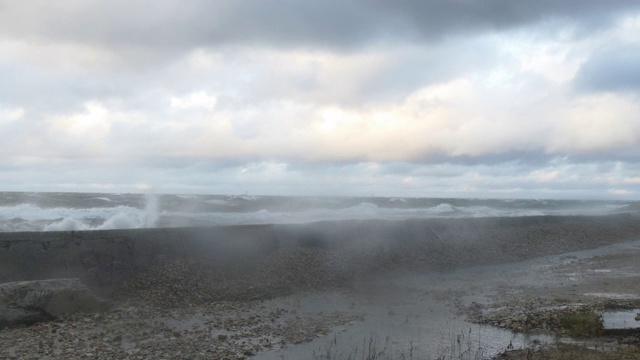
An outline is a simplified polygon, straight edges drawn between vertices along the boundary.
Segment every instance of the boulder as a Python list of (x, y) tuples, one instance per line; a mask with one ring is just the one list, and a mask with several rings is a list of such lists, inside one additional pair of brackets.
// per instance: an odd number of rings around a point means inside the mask
[(25, 325), (29, 325), (37, 322), (44, 321), (51, 319), (49, 316), (38, 311), (26, 309), (16, 308), (6, 308), (0, 307), (0, 330), (8, 326), (18, 325), (20, 324)]
[(78, 313), (89, 313), (103, 311), (107, 308), (107, 302), (95, 296), (87, 286), (77, 279), (64, 278), (45, 280), (23, 281), (0, 284), (0, 328), (24, 324), (31, 324), (36, 322), (58, 318), (62, 316)]

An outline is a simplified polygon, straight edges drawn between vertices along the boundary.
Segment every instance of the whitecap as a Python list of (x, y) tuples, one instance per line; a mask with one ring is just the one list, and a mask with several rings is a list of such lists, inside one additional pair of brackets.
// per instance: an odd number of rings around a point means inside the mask
[(74, 218), (65, 218), (60, 221), (51, 223), (45, 226), (43, 230), (46, 231), (66, 231), (87, 230), (91, 229), (87, 225), (80, 221)]
[(451, 212), (455, 212), (457, 209), (453, 205), (446, 203), (442, 203), (430, 209), (434, 212), (440, 213)]

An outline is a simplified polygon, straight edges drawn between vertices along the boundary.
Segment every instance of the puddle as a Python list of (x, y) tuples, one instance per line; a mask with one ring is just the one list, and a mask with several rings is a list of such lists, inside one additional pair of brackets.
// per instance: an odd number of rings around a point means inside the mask
[(634, 310), (629, 310), (608, 312), (604, 312), (602, 315), (603, 323), (605, 330), (613, 330), (618, 329), (623, 330), (636, 329), (640, 329), (640, 321), (636, 320), (636, 318), (640, 319), (640, 309), (636, 309)]

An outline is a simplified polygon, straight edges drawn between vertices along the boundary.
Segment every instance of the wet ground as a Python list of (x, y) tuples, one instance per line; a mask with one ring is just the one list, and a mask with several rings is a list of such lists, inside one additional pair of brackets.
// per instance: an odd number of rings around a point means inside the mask
[[(507, 329), (477, 324), (468, 320), (469, 310), (489, 311), (526, 298), (536, 299), (540, 305), (552, 302), (557, 306), (572, 306), (576, 304), (618, 304), (640, 300), (640, 240), (590, 250), (540, 258), (518, 263), (467, 268), (454, 271), (421, 273), (397, 272), (358, 281), (353, 286), (332, 290), (304, 292), (268, 300), (236, 301), (219, 301), (197, 306), (173, 309), (150, 307), (140, 303), (121, 303), (106, 314), (70, 317), (25, 328), (0, 330), (0, 358), (17, 359), (97, 358), (112, 359), (124, 358), (243, 359), (344, 359), (353, 358), (394, 359), (489, 358), (507, 350), (532, 347), (561, 340), (552, 334), (517, 334)], [(622, 322), (628, 324), (636, 308), (629, 308)]]
[[(509, 330), (475, 324), (467, 321), (468, 310), (474, 308), (493, 309), (513, 300), (531, 297), (553, 301), (558, 307), (609, 301), (614, 304), (621, 299), (633, 301), (640, 299), (640, 262), (636, 261), (640, 253), (640, 241), (633, 241), (590, 250), (545, 257), (517, 263), (469, 268), (450, 272), (424, 274), (396, 273), (362, 284), (347, 294), (312, 294), (299, 300), (310, 309), (334, 309), (362, 316), (363, 320), (334, 330), (327, 335), (309, 342), (259, 354), (255, 359), (339, 359), (372, 354), (372, 343), (382, 359), (416, 359), (457, 358), (463, 354), (472, 358), (490, 358), (506, 350), (530, 347), (563, 339), (548, 333), (517, 334)], [(634, 309), (623, 312), (611, 311), (605, 316), (607, 326), (611, 321), (628, 321)]]

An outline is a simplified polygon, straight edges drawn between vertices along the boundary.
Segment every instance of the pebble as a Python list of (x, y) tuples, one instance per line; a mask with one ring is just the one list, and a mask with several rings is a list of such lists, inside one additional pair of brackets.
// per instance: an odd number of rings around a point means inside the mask
[[(0, 332), (0, 359), (46, 359), (77, 358), (106, 359), (146, 359), (150, 358), (183, 359), (238, 359), (251, 357), (261, 352), (311, 340), (329, 333), (333, 329), (362, 319), (351, 315), (342, 313), (304, 314), (291, 315), (281, 304), (293, 302), (276, 299), (268, 301), (217, 301), (197, 306), (162, 308), (142, 304), (134, 305), (124, 303), (114, 306), (107, 315), (97, 319), (92, 316), (73, 315), (56, 322), (41, 323), (28, 327), (4, 329)], [(270, 322), (271, 317), (277, 321), (277, 326)], [(226, 328), (230, 329), (228, 333), (220, 334)]]

